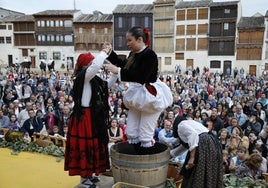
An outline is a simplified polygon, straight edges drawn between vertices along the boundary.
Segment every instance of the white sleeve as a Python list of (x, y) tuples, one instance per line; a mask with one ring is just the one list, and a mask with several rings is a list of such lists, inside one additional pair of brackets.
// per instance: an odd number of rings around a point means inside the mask
[(108, 88), (111, 88), (116, 82), (118, 78), (118, 75), (112, 74), (111, 75), (107, 81), (108, 83)]
[(85, 81), (88, 81), (92, 79), (98, 72), (101, 68), (105, 59), (107, 58), (107, 54), (103, 51), (101, 51), (93, 60), (90, 66), (87, 68), (85, 76)]
[(195, 129), (190, 125), (189, 125), (187, 121), (182, 121), (178, 126), (178, 133), (181, 139), (186, 143), (188, 143), (189, 147), (190, 152), (191, 151), (198, 146), (199, 140), (199, 135)]

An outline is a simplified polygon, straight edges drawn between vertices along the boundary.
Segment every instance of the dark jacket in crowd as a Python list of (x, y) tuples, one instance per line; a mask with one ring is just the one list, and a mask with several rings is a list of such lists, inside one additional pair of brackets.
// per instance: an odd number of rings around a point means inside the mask
[(21, 126), (21, 131), (25, 133), (26, 132), (28, 132), (30, 137), (32, 136), (34, 132), (40, 132), (42, 130), (43, 126), (43, 124), (40, 118), (36, 117), (35, 116), (32, 120), (31, 118), (28, 119), (24, 122), (22, 128)]

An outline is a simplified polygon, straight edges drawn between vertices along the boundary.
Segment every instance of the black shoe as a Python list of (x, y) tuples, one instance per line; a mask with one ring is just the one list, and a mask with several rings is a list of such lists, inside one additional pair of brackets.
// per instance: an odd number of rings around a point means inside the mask
[[(88, 188), (96, 188), (96, 186), (90, 179), (90, 178), (86, 179), (80, 183), (82, 184), (82, 185)], [(93, 183), (93, 184), (92, 185), (92, 183)]]
[(97, 176), (92, 176), (90, 179), (91, 182), (94, 183), (100, 182), (100, 178)]

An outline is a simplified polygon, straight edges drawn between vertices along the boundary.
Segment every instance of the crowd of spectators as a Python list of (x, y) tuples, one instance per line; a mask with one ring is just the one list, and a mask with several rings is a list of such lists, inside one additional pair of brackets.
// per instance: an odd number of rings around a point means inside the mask
[[(264, 77), (247, 74), (242, 70), (237, 69), (231, 74), (224, 74), (210, 71), (206, 66), (201, 71), (198, 67), (193, 70), (188, 70), (184, 73), (177, 69), (173, 75), (159, 75), (159, 78), (171, 88), (173, 95), (173, 104), (163, 111), (160, 116), (158, 123), (155, 127), (155, 138), (157, 141), (164, 142), (171, 147), (176, 147), (177, 142), (170, 133), (174, 119), (178, 116), (185, 116), (199, 122), (208, 127), (211, 132), (217, 137), (222, 147), (224, 155), (225, 173), (233, 172), (241, 162), (241, 160), (246, 161), (246, 158), (254, 153), (259, 153), (263, 159), (267, 158), (268, 130), (267, 122), (268, 102), (268, 83)], [(57, 136), (66, 137), (67, 127), (68, 121), (73, 107), (72, 88), (73, 84), (72, 77), (72, 72), (67, 73), (55, 70), (46, 73), (38, 71), (16, 69), (16, 67), (8, 67), (0, 70), (0, 128), (6, 128), (22, 132), (31, 136), (35, 133), (39, 133)], [(127, 139), (125, 133), (125, 126), (127, 126), (127, 117), (128, 111), (123, 104), (123, 96), (128, 87), (128, 83), (118, 82), (109, 90), (110, 119), (117, 122), (111, 122), (111, 126), (116, 125), (121, 128), (120, 135), (120, 140), (124, 141)], [(99, 73), (104, 79), (110, 75), (104, 70)], [(262, 169), (267, 170), (267, 160), (266, 164), (262, 164)], [(113, 135), (111, 129), (108, 135)], [(245, 153), (245, 158), (240, 156)], [(111, 143), (114, 139), (110, 138)]]
[[(189, 119), (195, 120), (206, 126), (213, 135), (218, 138), (220, 144), (221, 144), (224, 156), (224, 173), (233, 173), (238, 176), (249, 176), (255, 179), (263, 178), (262, 173), (267, 171), (267, 150), (268, 130), (267, 123), (268, 101), (267, 97), (268, 91), (268, 83), (265, 77), (246, 74), (242, 71), (237, 69), (231, 74), (220, 74), (211, 72), (205, 67), (202, 72), (195, 71), (191, 71), (182, 75), (177, 76), (173, 81), (166, 80), (173, 92), (174, 98), (173, 105), (163, 113), (159, 120), (159, 126), (167, 130), (165, 121), (173, 121), (178, 116), (185, 116)], [(158, 135), (161, 131), (160, 127), (157, 131)], [(255, 157), (257, 153), (261, 157)]]
[(21, 131), (26, 135), (31, 137), (36, 133), (55, 136), (62, 138), (66, 138), (68, 120), (74, 104), (71, 94), (72, 84), (73, 84), (70, 73), (61, 73), (57, 71), (44, 72), (27, 70), (16, 66), (3, 69), (3, 67), (0, 72), (0, 128), (6, 128), (17, 131)]

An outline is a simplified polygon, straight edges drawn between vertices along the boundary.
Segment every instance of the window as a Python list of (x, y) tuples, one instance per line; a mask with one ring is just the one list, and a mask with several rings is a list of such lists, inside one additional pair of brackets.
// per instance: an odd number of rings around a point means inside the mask
[(131, 27), (134, 27), (135, 25), (135, 17), (131, 17)]
[(184, 60), (184, 53), (176, 53), (175, 56), (176, 60)]
[(176, 28), (176, 35), (184, 35), (185, 33), (185, 26), (183, 25), (177, 25)]
[(230, 9), (224, 9), (224, 13), (226, 14), (230, 14)]
[(54, 21), (52, 20), (50, 20), (50, 27), (54, 27)]
[(186, 50), (193, 51), (191, 50), (196, 50), (196, 39), (194, 38), (187, 38), (186, 41), (187, 41), (186, 46)]
[(210, 64), (210, 68), (221, 68), (221, 63), (222, 62), (218, 61), (214, 60), (216, 61), (211, 61)]
[(187, 18), (187, 20), (196, 20), (196, 19), (197, 13), (196, 15), (197, 10), (195, 9), (188, 9), (186, 14)]
[(122, 17), (119, 17), (118, 20), (118, 28), (122, 28), (123, 26), (123, 22)]
[(45, 21), (41, 21), (40, 24), (41, 27), (45, 27)]
[(198, 27), (198, 34), (207, 34), (208, 32), (208, 24), (199, 24)]
[(70, 20), (65, 20), (64, 22), (64, 26), (67, 27), (72, 27), (72, 21)]
[(149, 27), (149, 17), (147, 15), (144, 19), (144, 27)]
[(37, 26), (40, 27), (41, 27), (41, 21), (39, 19), (37, 22)]
[(56, 37), (56, 41), (59, 42), (59, 41), (63, 41), (63, 36), (61, 35), (57, 35)]
[(83, 32), (83, 28), (79, 28), (79, 31), (78, 31), (81, 35)]
[(21, 49), (22, 51), (22, 56), (27, 57), (28, 57), (28, 49)]
[(47, 20), (46, 22), (46, 26), (49, 27), (54, 27), (54, 21), (52, 20)]
[(63, 27), (63, 21), (61, 20), (56, 20), (55, 23), (55, 27)]
[(187, 32), (186, 30), (187, 35), (195, 35), (196, 33), (196, 25), (187, 25)]
[(6, 25), (0, 25), (0, 30), (6, 30)]
[(55, 40), (55, 36), (54, 35), (50, 35), (50, 38), (53, 43)]
[(208, 19), (208, 8), (200, 8), (198, 11), (198, 19)]
[(50, 42), (51, 40), (51, 35), (47, 35), (47, 41)]
[(176, 39), (176, 51), (184, 51), (185, 49), (185, 39)]
[(177, 10), (177, 16), (176, 20), (178, 20), (176, 21), (185, 20), (185, 10)]
[(229, 30), (229, 23), (224, 23), (224, 30)]
[(108, 28), (104, 28), (104, 34), (108, 34)]
[(61, 53), (59, 52), (53, 52), (53, 60), (60, 60), (61, 58)]
[(11, 37), (6, 37), (6, 42), (7, 44), (11, 44)]
[(46, 60), (47, 58), (47, 52), (39, 52), (39, 59), (43, 59)]
[(41, 41), (46, 41), (46, 36), (45, 35), (41, 35)]
[(198, 38), (198, 50), (207, 50), (208, 48), (208, 42), (207, 38)]
[(65, 35), (65, 42), (73, 42), (72, 35)]
[(0, 37), (0, 44), (4, 44), (5, 42), (5, 38), (4, 37)]
[(171, 57), (165, 57), (165, 65), (171, 65)]
[(167, 13), (168, 12), (169, 12), (171, 8), (170, 6), (166, 6), (165, 8)]
[(95, 28), (92, 28), (91, 31), (92, 34), (95, 34)]
[(8, 25), (8, 30), (12, 30), (12, 25)]
[(58, 27), (59, 27), (59, 20), (56, 20), (55, 22), (55, 26)]

